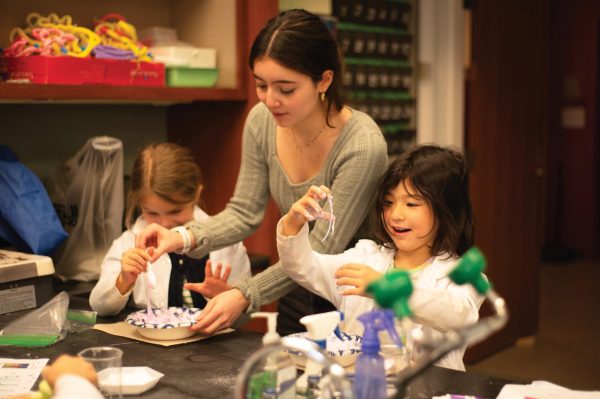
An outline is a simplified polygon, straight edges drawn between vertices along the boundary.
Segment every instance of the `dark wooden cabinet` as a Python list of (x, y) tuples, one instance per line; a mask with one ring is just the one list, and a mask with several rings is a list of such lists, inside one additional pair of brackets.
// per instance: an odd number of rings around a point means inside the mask
[(467, 352), (466, 360), (474, 360), (513, 344), (518, 338), (535, 334), (538, 326), (538, 296), (543, 207), (543, 171), (547, 130), (548, 54), (548, 27), (549, 5), (543, 0), (524, 2), (518, 0), (496, 1), (472, 1), (472, 63), (467, 82), (465, 147), (472, 166), (470, 191), (476, 219), (476, 243), (487, 256), (488, 268), (486, 272), (499, 294), (506, 299), (510, 317), (508, 324), (504, 329)]

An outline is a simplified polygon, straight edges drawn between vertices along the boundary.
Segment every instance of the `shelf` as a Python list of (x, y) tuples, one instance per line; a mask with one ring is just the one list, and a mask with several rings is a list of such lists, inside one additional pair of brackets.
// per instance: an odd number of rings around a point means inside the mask
[(245, 20), (248, 12), (245, 0), (189, 0), (181, 1), (149, 0), (130, 0), (115, 2), (56, 0), (41, 2), (33, 0), (22, 0), (18, 2), (12, 2), (10, 7), (4, 7), (0, 20), (0, 47), (8, 45), (6, 41), (14, 27), (25, 27), (25, 17), (33, 11), (45, 16), (53, 12), (60, 16), (71, 15), (74, 24), (90, 27), (94, 19), (110, 12), (120, 13), (140, 31), (153, 26), (171, 27), (177, 30), (179, 40), (196, 46), (216, 49), (218, 56), (219, 80), (216, 88), (193, 88), (85, 85), (80, 86), (7, 83), (0, 83), (0, 103), (93, 103), (130, 103), (163, 104), (189, 103), (197, 101), (244, 101), (247, 95), (246, 83), (247, 75), (245, 44)]
[(246, 99), (246, 93), (241, 89), (209, 88), (182, 88), (160, 87), (118, 86), (86, 85), (53, 85), (31, 84), (0, 83), (0, 102), (4, 103), (19, 102), (37, 102), (60, 101), (71, 102), (104, 103), (108, 102), (115, 103), (131, 102), (138, 103), (187, 103), (195, 101), (242, 101)]

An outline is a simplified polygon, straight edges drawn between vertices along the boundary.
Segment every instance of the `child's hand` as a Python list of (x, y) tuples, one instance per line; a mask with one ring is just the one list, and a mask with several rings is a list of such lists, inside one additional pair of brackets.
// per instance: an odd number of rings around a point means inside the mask
[(42, 374), (43, 379), (47, 381), (50, 386), (53, 387), (60, 376), (67, 374), (78, 375), (90, 381), (92, 384), (97, 385), (97, 374), (92, 364), (77, 356), (61, 355), (54, 361), (52, 365), (47, 366), (43, 369)]
[(232, 288), (226, 283), (231, 272), (231, 265), (226, 265), (224, 270), (222, 273), (222, 264), (219, 262), (216, 267), (214, 275), (213, 273), (211, 260), (207, 260), (205, 268), (205, 278), (203, 283), (186, 283), (183, 287), (189, 290), (197, 292), (210, 299), (221, 293)]
[(341, 295), (359, 295), (367, 297), (369, 296), (366, 292), (366, 287), (372, 282), (382, 277), (382, 274), (368, 266), (360, 264), (346, 264), (337, 269), (335, 274), (337, 286), (350, 286), (355, 288), (346, 289)]
[(135, 283), (140, 273), (145, 272), (147, 268), (147, 262), (150, 257), (147, 251), (139, 248), (132, 248), (123, 253), (121, 261), (121, 271), (117, 279), (116, 284), (117, 289), (123, 294), (128, 291), (131, 286)]
[(285, 236), (295, 236), (306, 222), (318, 219), (323, 219), (328, 220), (334, 217), (330, 213), (323, 211), (319, 203), (319, 201), (326, 199), (331, 193), (328, 187), (322, 185), (321, 187), (311, 186), (306, 194), (302, 198), (292, 205), (289, 211), (285, 216), (282, 222), (282, 234)]

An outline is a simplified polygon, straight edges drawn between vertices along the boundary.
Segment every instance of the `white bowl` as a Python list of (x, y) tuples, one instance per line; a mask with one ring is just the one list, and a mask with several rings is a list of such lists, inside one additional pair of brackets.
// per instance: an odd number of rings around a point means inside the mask
[[(340, 340), (333, 332), (327, 339), (326, 347), (328, 356), (337, 363), (343, 367), (346, 367), (356, 362), (357, 358), (361, 351), (362, 337), (357, 335), (349, 335), (348, 339)], [(305, 352), (292, 349), (287, 349), (296, 365), (299, 367), (304, 368), (306, 363), (306, 356)], [(294, 337), (307, 339), (307, 332), (288, 335), (288, 337)]]
[[(164, 375), (161, 373), (149, 367), (121, 367), (121, 387), (123, 395), (135, 395), (140, 394), (154, 387)], [(111, 368), (107, 368), (98, 373), (99, 384), (104, 391), (111, 393), (118, 393), (118, 377), (114, 373), (119, 369)]]
[(174, 307), (170, 307), (167, 309), (152, 309), (157, 318), (157, 322), (147, 322), (147, 312), (145, 309), (129, 314), (126, 319), (128, 323), (136, 326), (140, 334), (145, 337), (156, 340), (175, 340), (187, 338), (197, 333), (188, 328), (195, 324), (195, 320), (201, 312), (201, 309), (196, 308)]

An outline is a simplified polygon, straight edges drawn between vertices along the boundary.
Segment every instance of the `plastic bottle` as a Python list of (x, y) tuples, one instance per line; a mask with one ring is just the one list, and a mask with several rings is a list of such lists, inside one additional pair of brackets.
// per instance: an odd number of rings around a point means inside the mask
[(360, 315), (358, 318), (365, 326), (361, 348), (361, 353), (358, 358), (355, 367), (355, 375), (353, 388), (355, 399), (384, 399), (387, 397), (384, 361), (383, 357), (379, 354), (380, 346), (380, 342), (378, 336), (379, 331), (386, 329), (385, 317), (382, 311), (377, 310)]
[[(340, 312), (336, 311), (306, 316), (300, 319), (300, 323), (306, 326), (308, 338), (318, 344), (322, 349), (326, 350), (326, 343), (327, 339), (337, 327), (341, 320)], [(296, 383), (296, 390), (299, 395), (303, 396), (307, 396), (308, 392), (308, 376), (321, 376), (322, 372), (322, 365), (309, 358), (306, 361), (305, 371), (298, 379)]]
[[(249, 389), (247, 395), (247, 399), (260, 399), (266, 396), (281, 399), (293, 399), (295, 396), (294, 382), (296, 378), (296, 368), (289, 354), (282, 352), (271, 354), (267, 357), (264, 368), (260, 371), (252, 375), (249, 382)], [(267, 318), (267, 322), (268, 330), (263, 337), (263, 345), (267, 345), (278, 344), (281, 339), (279, 335), (276, 331), (276, 324), (277, 312), (256, 312), (251, 315), (252, 318), (261, 317)]]

